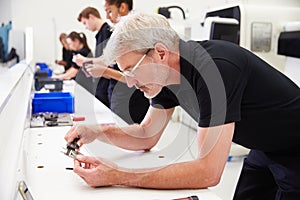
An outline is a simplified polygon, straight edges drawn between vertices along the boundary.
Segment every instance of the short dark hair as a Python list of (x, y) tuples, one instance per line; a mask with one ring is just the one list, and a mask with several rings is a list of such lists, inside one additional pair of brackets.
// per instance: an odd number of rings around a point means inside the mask
[(86, 37), (87, 36), (83, 33), (82, 32), (80, 33), (73, 31), (66, 37), (69, 38), (73, 41), (77, 39), (77, 41), (78, 39), (80, 43), (82, 43), (84, 47), (90, 51), (91, 51), (91, 50), (88, 45)]
[(101, 19), (101, 16), (99, 12), (96, 8), (92, 7), (88, 7), (86, 8), (80, 12), (79, 16), (77, 18), (78, 21), (81, 22), (81, 19), (84, 18), (89, 19), (89, 16), (90, 14), (100, 19)]
[(133, 1), (131, 0), (105, 0), (108, 4), (117, 6), (119, 8), (123, 2), (124, 3), (127, 4), (129, 10), (130, 12), (133, 8)]

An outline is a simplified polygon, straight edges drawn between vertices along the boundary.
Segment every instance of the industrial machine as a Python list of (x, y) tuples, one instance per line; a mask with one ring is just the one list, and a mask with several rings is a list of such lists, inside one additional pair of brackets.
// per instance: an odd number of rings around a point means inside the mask
[(240, 3), (232, 5), (227, 5), (220, 8), (211, 9), (207, 12), (203, 23), (202, 24), (204, 35), (204, 39), (218, 39), (231, 41), (245, 48), (250, 50), (276, 68), (280, 71), (284, 73), (286, 61), (286, 55), (282, 54), (278, 55), (278, 43), (281, 32), (285, 32), (285, 25), (291, 23), (300, 21), (300, 2), (295, 0), (290, 0), (282, 2), (273, 0), (263, 2), (259, 1), (243, 1)]

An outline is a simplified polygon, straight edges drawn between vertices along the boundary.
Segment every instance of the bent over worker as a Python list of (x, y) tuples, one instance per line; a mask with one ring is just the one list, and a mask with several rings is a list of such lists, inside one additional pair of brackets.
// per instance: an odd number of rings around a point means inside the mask
[[(99, 158), (79, 156), (75, 162), (74, 172), (81, 176), (91, 187), (99, 186), (122, 185), (134, 187), (167, 189), (188, 188), (204, 188), (218, 184), (227, 159), (232, 141), (251, 149), (250, 153), (245, 160), (235, 194), (234, 199), (300, 199), (300, 133), (298, 124), (300, 120), (300, 88), (284, 75), (249, 51), (229, 42), (221, 41), (192, 41), (186, 42), (180, 39), (164, 17), (154, 14), (145, 14), (141, 13), (129, 16), (127, 20), (117, 25), (106, 47), (103, 57), (103, 62), (110, 63), (116, 61), (126, 79), (128, 87), (136, 87), (143, 91), (145, 96), (152, 99), (148, 112), (141, 124), (126, 127), (108, 126), (80, 126), (74, 127), (66, 134), (65, 139), (69, 142), (79, 136), (79, 146), (88, 143), (96, 139), (128, 150), (149, 150), (157, 144), (176, 106), (180, 106), (198, 122), (197, 132), (198, 156), (195, 160), (170, 164), (164, 167), (153, 170), (132, 170), (109, 164)], [(81, 163), (86, 163), (88, 167), (82, 168)]]

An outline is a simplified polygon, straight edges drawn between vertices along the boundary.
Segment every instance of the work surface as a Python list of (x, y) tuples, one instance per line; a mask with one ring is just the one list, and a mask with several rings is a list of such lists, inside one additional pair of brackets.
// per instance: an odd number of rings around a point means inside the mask
[[(200, 199), (221, 199), (209, 189), (193, 190), (156, 190), (135, 188), (119, 187), (113, 187), (91, 188), (77, 175), (71, 170), (65, 168), (73, 168), (73, 160), (60, 152), (66, 145), (64, 137), (70, 127), (58, 127), (36, 128), (27, 129), (24, 134), (25, 138), (25, 157), (24, 161), (26, 182), (35, 200), (70, 199), (74, 200), (79, 199), (136, 199), (173, 199), (196, 195)], [(149, 152), (140, 152), (128, 151), (97, 141), (83, 147), (81, 150), (84, 154), (106, 158), (123, 167), (133, 168), (156, 167), (167, 165), (172, 163), (190, 160), (195, 158), (196, 154), (195, 136), (194, 132), (187, 127), (177, 123), (171, 124), (171, 126), (176, 126), (176, 133), (168, 131), (154, 149)], [(79, 86), (71, 87), (68, 88), (75, 94), (75, 115), (86, 116), (86, 121), (81, 123), (91, 124), (96, 123), (112, 123), (122, 124), (121, 120), (111, 114), (109, 110), (96, 100), (89, 93)]]
[[(61, 153), (61, 147), (65, 146), (64, 136), (69, 127), (57, 127), (55, 128), (38, 128), (29, 130), (26, 134), (29, 138), (26, 164), (27, 168), (27, 175), (28, 179), (27, 184), (35, 200), (70, 199), (74, 200), (79, 199), (126, 199), (171, 199), (180, 198), (193, 195), (197, 195), (201, 199), (221, 199), (209, 190), (205, 189), (201, 190), (156, 190), (121, 187), (114, 187), (92, 188), (88, 186), (84, 181), (71, 170), (67, 170), (66, 168), (73, 168), (73, 160)], [(140, 153), (125, 151), (115, 148), (109, 148), (104, 144), (98, 148), (103, 148), (103, 157), (112, 157), (113, 162), (131, 165), (136, 163), (141, 158), (144, 156), (148, 158), (152, 157), (154, 159), (164, 159), (162, 158), (157, 158), (156, 152), (151, 153)], [(86, 147), (82, 149), (82, 153), (88, 153)], [(141, 162), (141, 165), (137, 166), (146, 165), (147, 163)]]

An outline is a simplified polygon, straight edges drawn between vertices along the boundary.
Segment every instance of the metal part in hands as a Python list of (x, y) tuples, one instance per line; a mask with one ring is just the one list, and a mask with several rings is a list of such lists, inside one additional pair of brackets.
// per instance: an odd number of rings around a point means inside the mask
[(76, 159), (76, 156), (79, 155), (84, 155), (78, 151), (77, 151), (70, 149), (63, 148), (64, 151), (61, 151), (61, 152), (71, 158)]
[(76, 137), (73, 141), (67, 144), (67, 149), (69, 149), (74, 150), (79, 149), (79, 145), (76, 143), (78, 142), (80, 138), (78, 137)]
[(76, 138), (72, 141), (73, 142), (68, 143), (66, 148), (62, 148), (66, 151), (61, 153), (63, 153), (68, 156), (74, 159), (76, 159), (76, 156), (81, 154), (82, 155), (79, 151), (76, 150), (79, 149), (79, 145), (77, 143), (80, 138), (78, 137)]

